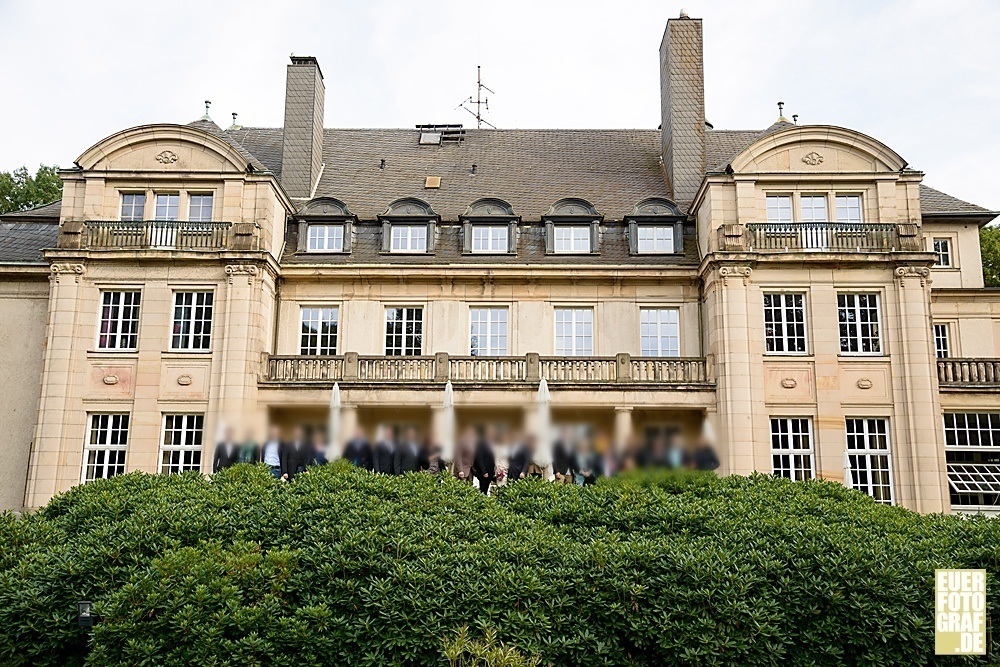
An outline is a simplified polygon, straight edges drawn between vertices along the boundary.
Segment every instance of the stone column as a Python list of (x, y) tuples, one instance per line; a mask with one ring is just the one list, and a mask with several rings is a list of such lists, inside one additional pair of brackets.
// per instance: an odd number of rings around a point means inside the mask
[(620, 451), (628, 442), (632, 434), (633, 425), (632, 418), (633, 408), (630, 406), (616, 406), (615, 412), (614, 445)]

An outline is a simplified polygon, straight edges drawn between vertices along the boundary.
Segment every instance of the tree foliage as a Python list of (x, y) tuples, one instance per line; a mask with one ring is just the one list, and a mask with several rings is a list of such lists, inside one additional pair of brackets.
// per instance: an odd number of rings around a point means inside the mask
[[(466, 484), (421, 473), (395, 477), (373, 475), (339, 463), (307, 472), (289, 484), (275, 481), (264, 467), (237, 466), (207, 479), (199, 475), (163, 476), (135, 473), (78, 486), (25, 517), (0, 516), (0, 665), (206, 665), (213, 666), (414, 665), (742, 665), (951, 665), (954, 658), (934, 656), (933, 569), (966, 567), (1000, 571), (1000, 519), (925, 516), (883, 505), (833, 482), (792, 482), (767, 476), (653, 475), (620, 477), (585, 488), (524, 479), (487, 498)], [(75, 604), (89, 598), (102, 619), (90, 632), (75, 626)], [(996, 578), (988, 578), (992, 627), (1000, 627)], [(989, 664), (988, 658), (966, 658), (962, 665)]]
[(980, 230), (980, 239), (984, 281), (986, 287), (1000, 287), (1000, 227), (985, 227)]
[(60, 199), (62, 195), (62, 183), (58, 173), (58, 167), (40, 165), (33, 177), (25, 166), (17, 169), (12, 172), (0, 172), (0, 214), (25, 210), (54, 202)]

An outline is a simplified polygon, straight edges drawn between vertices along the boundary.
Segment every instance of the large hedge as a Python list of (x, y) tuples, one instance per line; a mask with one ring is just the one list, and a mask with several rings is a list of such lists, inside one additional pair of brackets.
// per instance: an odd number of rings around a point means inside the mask
[[(263, 467), (238, 466), (213, 477), (132, 474), (75, 488), (30, 516), (0, 518), (0, 665), (342, 665), (446, 665), (443, 646), (468, 624), (469, 634), (501, 641), (505, 649), (555, 665), (925, 665), (933, 662), (933, 570), (937, 567), (986, 567), (993, 628), (1000, 621), (995, 578), (1000, 572), (1000, 521), (924, 515), (881, 505), (831, 482), (794, 483), (769, 477), (651, 476), (619, 478), (584, 488), (524, 480), (488, 498), (463, 484), (426, 475), (376, 476), (338, 464), (310, 471), (291, 483), (275, 482)], [(91, 632), (76, 628), (76, 600), (92, 599), (103, 619)], [(940, 664), (984, 664), (989, 660), (951, 658)]]

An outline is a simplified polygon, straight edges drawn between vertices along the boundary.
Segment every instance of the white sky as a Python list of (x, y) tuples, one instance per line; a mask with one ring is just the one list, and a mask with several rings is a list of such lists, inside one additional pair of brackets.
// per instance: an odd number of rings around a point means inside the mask
[(804, 123), (828, 123), (851, 127), (881, 139), (927, 175), (925, 183), (975, 203), (1000, 211), (1000, 173), (991, 165), (1000, 152), (1000, 4), (997, 0), (826, 1), (706, 0), (563, 0), (279, 2), (272, 0), (135, 2), (24, 2), (0, 1), (0, 171), (42, 163), (69, 166), (88, 146), (119, 129), (151, 122), (189, 122), (203, 114), (203, 99), (213, 100), (212, 117), (225, 128), (236, 110), (243, 126), (282, 125), (285, 69), (290, 53), (318, 56), (326, 80), (326, 127), (411, 127), (417, 123), (475, 121), (456, 105), (474, 92), (475, 66), (482, 65), (484, 82), (493, 89), (488, 117), (498, 127), (545, 128), (655, 128), (659, 122), (658, 47), (666, 21), (685, 7), (691, 16), (704, 18), (708, 119), (719, 129), (759, 129), (776, 120), (778, 99)]

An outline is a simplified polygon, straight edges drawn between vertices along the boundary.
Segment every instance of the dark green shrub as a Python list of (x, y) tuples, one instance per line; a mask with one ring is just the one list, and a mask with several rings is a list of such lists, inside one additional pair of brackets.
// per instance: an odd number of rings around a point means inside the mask
[[(0, 665), (55, 665), (438, 665), (447, 664), (443, 647), (464, 627), (515, 654), (557, 665), (933, 665), (933, 570), (937, 567), (987, 568), (992, 626), (1000, 621), (994, 577), (1000, 570), (1000, 520), (922, 515), (878, 504), (833, 482), (793, 483), (764, 476), (719, 478), (704, 474), (626, 476), (581, 489), (525, 479), (487, 499), (467, 485), (422, 474), (387, 479), (338, 464), (310, 471), (292, 483), (275, 482), (263, 467), (237, 467), (207, 479), (195, 474), (168, 477), (132, 474), (75, 488), (33, 515), (0, 517)], [(88, 634), (75, 625), (75, 602), (91, 598), (103, 620)]]

